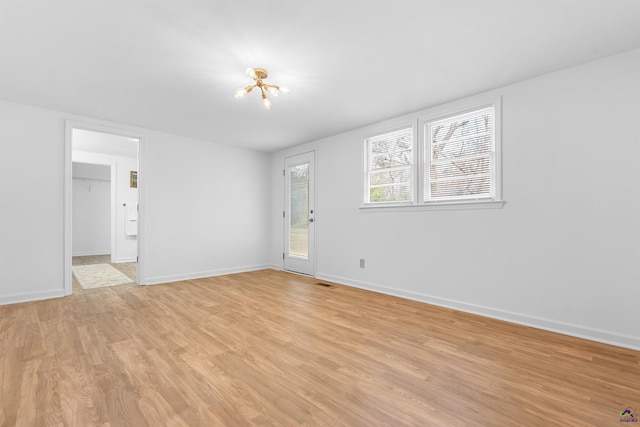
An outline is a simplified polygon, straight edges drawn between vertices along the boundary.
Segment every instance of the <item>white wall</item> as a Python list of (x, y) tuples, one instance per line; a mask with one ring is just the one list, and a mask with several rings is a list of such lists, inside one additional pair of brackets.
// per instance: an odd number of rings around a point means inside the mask
[(181, 137), (178, 144), (175, 136), (153, 133), (148, 152), (144, 180), (148, 183), (145, 203), (148, 214), (146, 220), (148, 280), (154, 283), (264, 268), (267, 264), (268, 231), (270, 204), (269, 158), (267, 154)]
[[(503, 98), (503, 196), (507, 203), (502, 209), (371, 213), (359, 211), (362, 191), (361, 163), (363, 138), (375, 129), (424, 115), (428, 110), (307, 144), (287, 153), (317, 148), (317, 277), (589, 338), (640, 349), (640, 269), (640, 129), (639, 123), (640, 107), (640, 49), (506, 87), (493, 92)], [(281, 265), (282, 241), (282, 158), (286, 152), (272, 155), (273, 201), (270, 264)], [(366, 269), (359, 269), (359, 258), (366, 258)]]
[[(110, 227), (114, 226), (113, 230), (114, 234), (112, 256), (111, 262), (115, 263), (136, 261), (138, 241), (136, 236), (129, 236), (125, 234), (126, 209), (125, 205), (134, 205), (138, 203), (138, 188), (130, 188), (130, 171), (138, 171), (138, 162), (136, 157), (123, 156), (74, 150), (72, 156), (73, 162), (82, 162), (109, 165), (115, 168), (115, 200), (112, 201), (110, 192), (110, 215), (115, 214), (115, 221)], [(93, 133), (97, 139), (103, 137), (93, 132), (79, 133), (85, 138), (92, 138)], [(104, 137), (117, 138), (123, 138), (113, 135), (104, 135)], [(72, 234), (76, 234), (75, 223)], [(75, 204), (76, 193), (74, 191), (73, 196)]]
[(4, 102), (0, 102), (0, 188), (0, 303), (55, 297), (63, 295), (63, 208), (64, 144), (64, 122), (61, 115), (42, 110)]
[(60, 296), (64, 294), (63, 231), (65, 119), (126, 129), (133, 133), (144, 135), (145, 150), (142, 154), (145, 186), (146, 222), (142, 226), (148, 239), (146, 252), (139, 255), (144, 258), (147, 282), (152, 283), (263, 267), (267, 258), (269, 195), (269, 155), (208, 142), (162, 133), (4, 101), (0, 101), (0, 272), (0, 304)]
[(79, 163), (73, 163), (73, 180), (72, 185), (73, 201), (72, 218), (73, 222), (72, 245), (73, 256), (96, 255), (110, 254), (111, 236), (111, 168), (108, 166)]

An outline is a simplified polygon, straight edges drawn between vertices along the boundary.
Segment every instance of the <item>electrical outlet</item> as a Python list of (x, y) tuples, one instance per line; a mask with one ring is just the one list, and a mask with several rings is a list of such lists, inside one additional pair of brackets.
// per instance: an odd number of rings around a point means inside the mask
[(360, 259), (360, 268), (365, 268), (365, 259)]

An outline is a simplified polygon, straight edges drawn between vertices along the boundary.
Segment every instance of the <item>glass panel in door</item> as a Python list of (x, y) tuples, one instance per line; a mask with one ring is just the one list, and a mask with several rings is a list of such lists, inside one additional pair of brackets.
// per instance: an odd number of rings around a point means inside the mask
[(289, 251), (289, 256), (308, 259), (309, 253), (309, 167), (309, 163), (299, 165), (289, 166), (289, 173), (290, 215)]

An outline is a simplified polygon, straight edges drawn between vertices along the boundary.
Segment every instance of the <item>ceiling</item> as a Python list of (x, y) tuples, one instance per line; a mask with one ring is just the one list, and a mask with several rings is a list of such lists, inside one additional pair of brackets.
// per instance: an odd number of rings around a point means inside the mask
[[(0, 98), (7, 100), (200, 139), (269, 152), (310, 141), (585, 62), (640, 47), (640, 0), (189, 0), (0, 0)], [(267, 111), (254, 91), (238, 101), (233, 96), (235, 89), (251, 82), (244, 72), (247, 67), (264, 67), (270, 72), (266, 82), (290, 87), (292, 93), (273, 98), (273, 108)]]

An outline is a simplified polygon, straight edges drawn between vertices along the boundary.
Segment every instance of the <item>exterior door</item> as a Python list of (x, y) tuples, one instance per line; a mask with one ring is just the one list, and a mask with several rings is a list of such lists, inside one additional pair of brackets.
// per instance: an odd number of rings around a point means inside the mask
[(315, 171), (314, 162), (314, 151), (294, 156), (285, 158), (284, 170), (285, 184), (285, 209), (283, 213), (285, 236), (284, 255), (284, 269), (290, 271), (313, 276), (315, 272), (315, 238), (314, 175)]

